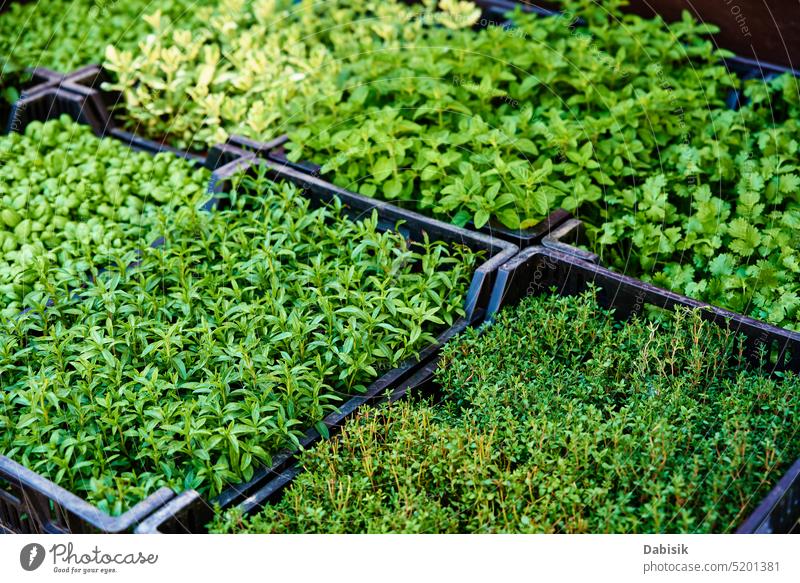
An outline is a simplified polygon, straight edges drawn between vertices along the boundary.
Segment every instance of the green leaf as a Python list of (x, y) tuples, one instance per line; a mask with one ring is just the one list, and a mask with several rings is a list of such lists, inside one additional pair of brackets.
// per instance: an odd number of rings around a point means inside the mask
[(475, 213), (474, 218), (474, 223), (476, 228), (479, 229), (486, 225), (489, 220), (490, 216), (489, 212), (485, 210), (481, 209)]
[(327, 426), (324, 422), (320, 421), (314, 425), (317, 431), (323, 439), (330, 439), (330, 435), (329, 430)]
[(464, 227), (472, 218), (472, 214), (466, 210), (461, 210), (452, 218), (452, 223), (460, 227)]
[(395, 178), (385, 183), (384, 188), (384, 193), (387, 199), (392, 199), (397, 198), (401, 194), (403, 186), (402, 182), (398, 179)]
[(388, 179), (394, 172), (394, 166), (391, 160), (385, 156), (377, 160), (371, 170), (373, 179), (377, 182), (382, 182)]

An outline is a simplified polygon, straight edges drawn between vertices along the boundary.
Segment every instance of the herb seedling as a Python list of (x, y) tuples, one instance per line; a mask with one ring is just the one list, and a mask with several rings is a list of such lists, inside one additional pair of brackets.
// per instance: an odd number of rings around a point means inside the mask
[[(115, 515), (165, 484), (178, 491), (192, 488), (213, 496), (230, 484), (249, 479), (258, 465), (268, 464), (279, 449), (297, 446), (302, 430), (319, 422), (345, 399), (434, 340), (435, 333), (458, 318), (476, 256), (466, 248), (427, 241), (410, 243), (395, 231), (378, 231), (376, 214), (354, 222), (344, 213), (340, 203), (314, 209), (294, 186), (257, 176), (245, 179), (216, 213), (189, 206), (160, 210), (158, 231), (165, 234), (164, 246), (118, 255), (120, 269), (97, 273), (78, 297), (67, 293), (75, 282), (59, 282), (54, 304), (6, 321), (0, 329), (0, 451)], [(124, 269), (134, 258), (139, 260), (134, 268)]]
[(728, 532), (736, 528), (799, 454), (800, 440), (793, 421), (800, 412), (797, 376), (773, 377), (741, 366), (739, 339), (690, 312), (667, 313), (660, 322), (639, 320), (620, 324), (587, 293), (579, 297), (531, 296), (516, 308), (503, 310), (492, 327), (482, 333), (471, 331), (447, 346), (438, 371), (444, 398), (438, 405), (409, 401), (366, 413), (344, 429), (340, 437), (303, 454), (301, 462), (306, 471), (298, 476), (279, 502), (247, 518), (235, 510), (218, 515), (211, 532), (280, 533), (607, 533)]
[(206, 169), (195, 170), (188, 161), (166, 153), (155, 155), (135, 152), (114, 139), (98, 139), (88, 126), (78, 124), (65, 115), (57, 120), (30, 123), (22, 134), (13, 133), (0, 137), (0, 158), (4, 163), (0, 178), (0, 283), (0, 312), (8, 318), (24, 307), (41, 302), (55, 293), (53, 278), (72, 278), (87, 271), (91, 263), (103, 265), (113, 254), (149, 245), (159, 236), (154, 227), (158, 207), (198, 203), (204, 196), (210, 175)]

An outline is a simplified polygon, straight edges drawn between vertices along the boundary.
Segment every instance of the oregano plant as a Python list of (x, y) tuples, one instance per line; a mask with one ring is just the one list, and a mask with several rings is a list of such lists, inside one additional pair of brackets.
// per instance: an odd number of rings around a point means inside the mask
[(117, 255), (114, 263), (75, 293), (76, 281), (57, 282), (56, 292), (22, 316), (3, 320), (0, 330), (0, 451), (112, 514), (120, 514), (159, 487), (167, 485), (177, 491), (192, 488), (213, 496), (229, 485), (249, 479), (258, 465), (268, 464), (278, 450), (299, 446), (298, 437), (311, 425), (326, 433), (321, 420), (346, 399), (435, 340), (435, 335), (459, 318), (476, 255), (463, 246), (431, 241), (409, 242), (396, 231), (380, 231), (376, 213), (351, 221), (339, 201), (315, 209), (295, 186), (258, 175), (243, 179), (213, 213), (190, 206), (159, 213), (163, 245)]

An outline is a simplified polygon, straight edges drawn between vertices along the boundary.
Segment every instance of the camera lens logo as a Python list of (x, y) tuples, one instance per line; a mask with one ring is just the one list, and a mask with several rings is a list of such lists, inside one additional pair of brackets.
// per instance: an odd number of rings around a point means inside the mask
[(33, 571), (40, 567), (45, 558), (45, 550), (43, 546), (37, 543), (30, 543), (23, 547), (20, 554), (20, 563), (23, 569), (27, 571)]

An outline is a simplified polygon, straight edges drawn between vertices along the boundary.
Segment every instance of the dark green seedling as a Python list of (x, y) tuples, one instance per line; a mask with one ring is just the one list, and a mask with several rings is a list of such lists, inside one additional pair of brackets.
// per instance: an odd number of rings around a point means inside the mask
[(160, 210), (157, 231), (166, 235), (163, 246), (115, 256), (117, 268), (98, 273), (77, 297), (69, 293), (76, 283), (65, 277), (53, 294), (54, 306), (39, 305), (20, 318), (11, 318), (0, 327), (0, 451), (113, 514), (119, 514), (162, 485), (216, 495), (229, 485), (250, 479), (257, 465), (268, 464), (280, 449), (298, 446), (303, 431), (314, 424), (325, 434), (321, 420), (346, 399), (435, 340), (436, 333), (463, 314), (463, 302), (476, 256), (462, 246), (426, 241), (412, 244), (395, 231), (379, 231), (377, 214), (353, 222), (338, 203), (314, 209), (293, 185), (249, 177), (212, 213), (189, 206)]
[(211, 527), (212, 532), (431, 533), (612, 533), (731, 532), (744, 520), (800, 453), (795, 420), (800, 411), (799, 382), (795, 374), (776, 377), (742, 367), (740, 340), (689, 312), (662, 315), (658, 322), (637, 320), (622, 325), (597, 305), (592, 293), (577, 297), (530, 297), (515, 309), (504, 310), (484, 334), (471, 331), (447, 346), (438, 373), (443, 399), (435, 405), (410, 401), (367, 413), (344, 429), (339, 439), (322, 444), (302, 456), (302, 472), (278, 502), (249, 517), (234, 510), (219, 515)]

